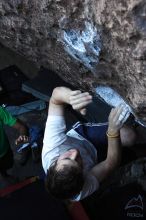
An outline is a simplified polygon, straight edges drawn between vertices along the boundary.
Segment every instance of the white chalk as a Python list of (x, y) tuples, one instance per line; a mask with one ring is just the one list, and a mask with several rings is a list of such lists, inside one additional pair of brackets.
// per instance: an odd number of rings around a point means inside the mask
[(127, 120), (130, 114), (130, 113), (127, 109), (127, 111), (122, 112), (120, 115), (118, 120), (123, 123)]

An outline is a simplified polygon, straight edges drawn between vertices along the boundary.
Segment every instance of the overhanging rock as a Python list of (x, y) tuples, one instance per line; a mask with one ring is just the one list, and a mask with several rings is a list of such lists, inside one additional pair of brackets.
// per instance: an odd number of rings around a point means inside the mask
[(55, 71), (66, 81), (83, 90), (95, 91), (97, 86), (108, 86), (116, 91), (128, 104), (134, 112), (135, 116), (145, 124), (146, 120), (146, 21), (146, 4), (145, 0), (86, 0), (83, 1), (79, 0), (41, 0), (14, 0), (0, 1), (0, 41), (5, 45), (30, 60), (35, 61), (37, 65), (42, 65)]

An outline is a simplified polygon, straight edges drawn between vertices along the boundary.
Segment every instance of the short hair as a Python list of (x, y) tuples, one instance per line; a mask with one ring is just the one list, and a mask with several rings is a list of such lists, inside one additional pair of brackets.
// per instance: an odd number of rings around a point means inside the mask
[(79, 166), (72, 166), (64, 165), (63, 169), (59, 170), (56, 169), (57, 163), (57, 161), (55, 161), (55, 163), (48, 169), (47, 174), (45, 181), (45, 185), (47, 192), (57, 199), (71, 199), (78, 194), (79, 194), (83, 187), (84, 182), (83, 171), (81, 167)]

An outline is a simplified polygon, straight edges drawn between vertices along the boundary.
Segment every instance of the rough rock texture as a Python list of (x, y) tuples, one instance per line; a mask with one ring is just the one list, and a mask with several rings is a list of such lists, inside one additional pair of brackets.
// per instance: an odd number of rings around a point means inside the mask
[(56, 71), (63, 79), (84, 90), (93, 90), (99, 85), (108, 85), (115, 89), (129, 104), (134, 110), (138, 117), (146, 121), (146, 39), (146, 1), (144, 0), (62, 0), (6, 0), (0, 0), (0, 41), (4, 44), (22, 55), (26, 56), (27, 59), (35, 61), (37, 65), (42, 65), (50, 68)]
[[(116, 171), (114, 175), (112, 175), (112, 176), (105, 185), (110, 183), (111, 185), (115, 185), (119, 187), (121, 187), (130, 183), (136, 182), (140, 184), (145, 192), (146, 190), (146, 157), (142, 157), (138, 159), (124, 166), (123, 166)], [(105, 187), (104, 185), (103, 187)]]

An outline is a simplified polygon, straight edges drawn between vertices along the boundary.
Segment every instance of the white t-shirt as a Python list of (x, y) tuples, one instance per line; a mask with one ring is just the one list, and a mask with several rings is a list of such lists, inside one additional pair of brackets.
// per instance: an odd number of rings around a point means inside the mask
[(85, 182), (82, 190), (79, 195), (75, 197), (74, 201), (78, 201), (90, 195), (95, 191), (97, 190), (99, 186), (99, 182), (97, 181), (96, 177), (90, 174), (89, 173), (93, 166), (94, 167), (97, 163), (97, 152), (94, 146), (87, 140), (80, 135), (73, 129), (71, 129), (66, 135), (66, 127), (65, 120), (63, 116), (54, 116), (50, 115), (47, 119), (45, 131), (44, 136), (42, 154), (42, 163), (45, 173), (47, 173), (47, 171), (52, 163), (57, 159), (55, 158), (59, 156), (63, 153), (70, 149), (75, 148), (79, 150), (83, 161), (83, 171), (85, 178)]

